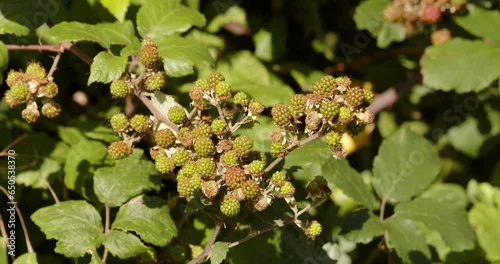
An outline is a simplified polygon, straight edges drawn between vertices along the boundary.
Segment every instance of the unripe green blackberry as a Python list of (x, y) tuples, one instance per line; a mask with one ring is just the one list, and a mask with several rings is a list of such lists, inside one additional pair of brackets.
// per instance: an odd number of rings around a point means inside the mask
[(140, 62), (142, 63), (145, 68), (150, 69), (156, 69), (161, 62), (161, 58), (158, 52), (157, 45), (150, 39), (144, 39), (142, 43), (141, 48), (139, 55)]
[(328, 101), (330, 100), (326, 101), (323, 101), (320, 106), (320, 112), (323, 116), (323, 118), (330, 121), (332, 120), (338, 115), (340, 106), (335, 102), (333, 101)]
[(331, 194), (331, 191), (329, 187), (328, 188), (328, 183), (324, 177), (320, 176), (315, 176), (312, 180), (307, 183), (306, 188), (306, 189), (311, 197), (318, 196), (327, 195)]
[(35, 103), (35, 105), (29, 105), (22, 111), (21, 115), (24, 120), (28, 123), (30, 123), (34, 122), (40, 117), (40, 113), (37, 108)]
[(351, 110), (347, 107), (341, 107), (339, 110), (339, 118), (343, 119), (347, 119), (351, 118), (351, 114), (352, 114)]
[(314, 83), (312, 88), (314, 93), (320, 94), (322, 95), (326, 95), (330, 93), (334, 90), (335, 82), (335, 78), (334, 78), (330, 75), (325, 75), (327, 76), (323, 76), (318, 82)]
[(249, 164), (248, 169), (249, 173), (253, 176), (261, 176), (265, 167), (266, 163), (264, 161), (258, 160), (254, 160)]
[(40, 63), (35, 61), (32, 61), (28, 63), (25, 73), (31, 79), (35, 80), (39, 82), (46, 78), (47, 74), (46, 70), (45, 69)]
[(290, 124), (291, 115), (290, 112), (286, 106), (282, 104), (276, 104), (272, 109), (271, 113), (274, 121), (276, 125), (282, 127), (287, 125)]
[(5, 81), (8, 86), (11, 87), (15, 84), (19, 82), (24, 82), (25, 80), (25, 75), (23, 72), (19, 72), (14, 70), (10, 70)]
[(249, 112), (253, 115), (258, 115), (264, 111), (264, 106), (262, 102), (258, 100), (254, 99), (252, 99), (249, 104), (248, 107)]
[(339, 144), (341, 140), (342, 137), (338, 132), (332, 131), (325, 135), (325, 142), (330, 146), (335, 146)]
[(13, 99), (20, 103), (22, 103), (26, 102), (28, 94), (29, 94), (29, 87), (27, 83), (22, 82), (18, 82), (12, 86), (10, 90), (12, 95)]
[(5, 93), (3, 99), (1, 100), (11, 108), (14, 108), (17, 104), (18, 106), (19, 102), (13, 98), (13, 96), (10, 90), (7, 90)]
[(258, 197), (260, 193), (260, 189), (258, 184), (255, 181), (251, 180), (247, 180), (241, 183), (241, 188), (244, 195), (247, 200), (252, 200)]
[(186, 250), (183, 246), (179, 244), (176, 244), (168, 248), (168, 255), (169, 259), (173, 261), (175, 263), (182, 263), (186, 261), (186, 254), (187, 256)]
[(239, 92), (235, 94), (234, 99), (234, 104), (242, 105), (243, 106), (247, 106), (249, 102), (249, 98), (247, 94), (243, 92)]
[(364, 101), (365, 99), (364, 90), (358, 87), (353, 87), (355, 88), (348, 89), (346, 93), (344, 98), (346, 103), (350, 106), (355, 108), (356, 107), (360, 106)]
[(279, 188), (280, 187), (284, 185), (287, 180), (286, 174), (284, 172), (280, 171), (276, 171), (271, 177), (271, 180), (270, 180), (272, 184)]
[(304, 112), (306, 107), (305, 96), (306, 95), (300, 94), (295, 94), (291, 99), (290, 101), (289, 110), (293, 117), (297, 118), (301, 116)]
[(52, 98), (56, 96), (58, 93), (58, 87), (56, 83), (52, 81), (49, 82), (40, 88), (40, 94), (48, 98)]
[(174, 171), (175, 165), (173, 160), (165, 155), (166, 154), (159, 154), (155, 159), (155, 167), (158, 172), (162, 174), (170, 173)]
[(55, 102), (50, 100), (45, 102), (42, 107), (42, 114), (47, 117), (49, 118), (53, 118), (58, 117), (61, 111), (61, 108), (59, 104)]
[(154, 137), (155, 141), (159, 147), (166, 149), (170, 148), (175, 144), (176, 138), (174, 133), (169, 129), (162, 129), (155, 132)]
[(108, 147), (108, 155), (113, 159), (121, 159), (128, 156), (132, 151), (130, 147), (126, 142), (122, 141), (115, 141), (117, 142), (112, 142)]
[(186, 147), (191, 147), (193, 142), (193, 135), (191, 131), (189, 131), (189, 129), (185, 127), (181, 127), (179, 130), (178, 134), (178, 138), (182, 145)]
[(210, 138), (206, 137), (199, 137), (194, 139), (194, 149), (197, 154), (201, 157), (207, 157), (215, 153), (215, 147), (213, 142)]
[(182, 166), (188, 161), (189, 157), (189, 153), (186, 149), (182, 148), (178, 148), (174, 154), (172, 154), (172, 158), (174, 162), (177, 166)]
[(196, 171), (196, 166), (194, 162), (187, 162), (189, 163), (185, 163), (182, 168), (178, 171), (177, 177), (177, 181), (178, 180), (183, 177), (192, 177)]
[(130, 124), (131, 128), (135, 130), (138, 133), (142, 133), (146, 132), (149, 128), (149, 125), (148, 120), (146, 116), (141, 114), (135, 114), (130, 120)]
[(369, 104), (373, 102), (374, 98), (374, 94), (373, 94), (372, 90), (366, 89), (364, 89), (364, 97), (365, 101)]
[(211, 72), (208, 76), (207, 78), (210, 86), (211, 88), (215, 87), (220, 83), (225, 81), (225, 78), (221, 73), (217, 72)]
[(222, 153), (221, 159), (224, 164), (224, 165), (228, 166), (228, 167), (237, 165), (238, 163), (238, 156), (235, 151), (231, 151), (233, 150), (226, 152), (223, 155)]
[(148, 77), (145, 84), (146, 84), (146, 90), (152, 92), (156, 92), (162, 90), (165, 86), (166, 83), (165, 78), (162, 73), (158, 72)]
[(194, 176), (190, 178), (186, 177), (179, 179), (177, 186), (177, 188), (180, 197), (184, 197), (188, 199), (188, 200), (192, 198), (201, 187), (202, 181), (200, 176), (198, 176), (194, 175)]
[[(197, 89), (198, 87), (200, 91), (206, 90), (211, 88), (209, 80), (201, 78), (195, 81), (195, 86)], [(201, 97), (197, 98), (192, 98), (193, 100), (196, 99), (201, 99)]]
[(322, 230), (322, 226), (319, 222), (315, 221), (312, 221), (308, 226), (305, 231), (306, 236), (309, 238), (314, 240), (315, 238), (321, 234)]
[(246, 175), (243, 169), (239, 167), (228, 167), (226, 171), (224, 178), (227, 186), (231, 189), (235, 189), (239, 188), (241, 183), (246, 180)]
[(215, 90), (217, 98), (221, 99), (219, 100), (224, 100), (230, 98), (232, 94), (231, 91), (230, 85), (228, 83), (224, 82), (221, 82), (216, 85), (216, 89)]
[(240, 204), (239, 201), (232, 197), (226, 195), (220, 205), (220, 209), (223, 214), (229, 217), (231, 217), (236, 216), (239, 212), (240, 208)]
[(118, 114), (114, 114), (110, 119), (110, 123), (113, 130), (113, 131), (118, 132), (122, 132), (126, 130), (129, 124), (128, 118), (126, 117), (124, 113), (116, 113)]
[(212, 130), (210, 125), (204, 122), (200, 123), (198, 123), (193, 129), (192, 131), (193, 135), (194, 138), (201, 137), (211, 137), (212, 135)]
[(176, 124), (182, 124), (186, 119), (186, 114), (184, 108), (180, 106), (172, 106), (168, 111), (167, 115), (169, 120)]
[(211, 180), (215, 178), (215, 174), (216, 166), (215, 162), (210, 158), (201, 158), (196, 161), (196, 171), (203, 179), (207, 180)]
[(119, 79), (117, 79), (113, 81), (110, 86), (110, 92), (112, 96), (112, 98), (123, 98), (128, 95), (129, 91), (129, 87), (126, 81)]
[(285, 198), (289, 198), (293, 197), (294, 193), (295, 193), (295, 189), (291, 182), (287, 181), (281, 186), (279, 196)]
[(214, 119), (211, 124), (211, 131), (215, 133), (216, 134), (222, 134), (227, 131), (228, 127), (227, 128), (227, 124), (225, 121), (218, 118), (216, 119)]
[(246, 155), (251, 151), (253, 146), (253, 142), (251, 138), (248, 136), (242, 135), (233, 140), (233, 148), (236, 152), (238, 155), (242, 156)]
[(275, 157), (280, 157), (284, 156), (285, 152), (285, 148), (283, 144), (280, 142), (271, 142), (270, 149), (270, 154)]

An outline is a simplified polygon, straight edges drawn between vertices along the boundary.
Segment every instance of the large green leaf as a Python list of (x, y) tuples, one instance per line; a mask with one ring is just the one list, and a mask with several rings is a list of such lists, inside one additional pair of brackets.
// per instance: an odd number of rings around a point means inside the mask
[[(8, 12), (4, 12), (6, 7), (10, 8), (10, 6), (6, 6), (9, 4), (8, 1), (5, 1), (0, 3), (0, 35), (7, 34), (13, 34), (17, 36), (25, 36), (29, 34), (31, 30), (27, 27), (14, 21), (9, 18), (5, 17), (12, 15)], [(11, 12), (15, 12), (17, 11), (13, 11)]]
[(344, 221), (343, 225), (342, 230), (346, 238), (353, 241), (357, 243), (361, 243), (366, 244), (372, 241), (374, 238), (382, 235), (384, 231), (382, 224), (376, 215), (372, 213), (367, 209), (364, 209), (355, 211), (348, 215)]
[(448, 204), (439, 202), (435, 200), (418, 198), (412, 201), (398, 204), (395, 208), (395, 211), (398, 217), (406, 219), (410, 219), (416, 222), (421, 222), (430, 228), (439, 232), (443, 238), (444, 242), (454, 251), (462, 251), (468, 249), (472, 249), (474, 246), (474, 233), (466, 218), (466, 209), (453, 206), (449, 206)]
[[(25, 253), (18, 257), (17, 257), (13, 263), (14, 264), (36, 264), (38, 263), (37, 258), (37, 254), (34, 252), (27, 252), (29, 253)], [(9, 262), (4, 262), (7, 263)]]
[(482, 38), (488, 42), (493, 42), (496, 46), (500, 46), (500, 12), (497, 10), (487, 10), (476, 6), (471, 4), (467, 6), (468, 15), (464, 16), (454, 16), (456, 23), (472, 34), (478, 37)]
[(478, 40), (469, 40), (458, 38), (455, 38), (443, 44), (436, 46), (431, 46), (426, 49), (421, 61), (423, 79), (423, 83), (428, 86), (438, 90), (449, 91), (453, 90), (458, 93), (477, 92), (489, 87), (489, 85), (500, 77), (500, 47), (493, 46)]
[(476, 231), (478, 242), (482, 249), (485, 253), (488, 260), (492, 262), (496, 262), (500, 261), (500, 243), (498, 243), (500, 236), (500, 210), (492, 206), (481, 203), (476, 203), (469, 212), (468, 215), (469, 221)]
[(162, 199), (155, 197), (138, 196), (122, 206), (120, 208), (112, 225), (112, 229), (134, 232), (139, 235), (139, 236), (144, 242), (158, 246), (166, 246), (173, 237), (177, 236), (177, 231), (176, 226), (170, 216), (170, 212), (166, 201)]
[(50, 206), (39, 209), (31, 215), (32, 221), (39, 226), (48, 239), (57, 239), (55, 252), (59, 253), (71, 258), (81, 257), (85, 255), (87, 251), (98, 248), (101, 244), (103, 229), (101, 217), (98, 211), (90, 204), (82, 200), (76, 201), (66, 201)]
[(378, 32), (377, 37), (377, 46), (381, 48), (386, 48), (393, 42), (400, 42), (405, 40), (406, 36), (406, 34), (405, 29), (403, 24), (395, 22), (389, 22), (385, 21), (382, 25), (382, 29)]
[(132, 234), (128, 233), (118, 230), (111, 230), (104, 238), (103, 243), (106, 248), (113, 255), (123, 259), (134, 257), (142, 253), (147, 251), (148, 249), (138, 237)]
[(122, 0), (118, 1), (114, 0), (100, 0), (98, 1), (120, 22), (124, 22), (127, 11), (130, 4), (130, 0)]
[(109, 83), (114, 80), (120, 78), (125, 71), (126, 66), (128, 58), (120, 56), (115, 56), (107, 52), (103, 51), (95, 56), (92, 64), (90, 70), (90, 75), (87, 84), (88, 86), (94, 82)]
[(71, 41), (75, 42), (84, 41), (89, 41), (96, 42), (104, 48), (110, 48), (111, 45), (130, 45), (135, 37), (133, 25), (131, 21), (127, 21), (123, 23), (114, 22), (116, 23), (101, 23), (93, 25), (77, 22), (62, 22), (57, 24), (53, 27), (43, 33), (43, 37), (48, 38), (55, 42), (60, 42)]
[(211, 264), (220, 264), (225, 259), (227, 254), (229, 250), (229, 246), (227, 243), (221, 242), (216, 242), (216, 243), (212, 245), (211, 251), (210, 254), (210, 258)]
[(381, 29), (384, 22), (385, 22), (383, 18), (382, 13), (385, 7), (392, 2), (389, 0), (366, 0), (359, 4), (356, 8), (354, 16), (354, 20), (358, 29), (362, 29), (370, 31), (374, 36), (377, 36)]
[(193, 26), (201, 27), (205, 25), (206, 21), (204, 16), (202, 14), (195, 10), (182, 5), (180, 0), (150, 0), (145, 2), (138, 12), (137, 15), (137, 28), (141, 36), (144, 37), (154, 38), (166, 35), (170, 35), (179, 32), (185, 32)]
[(403, 219), (397, 216), (384, 221), (384, 225), (387, 230), (387, 243), (390, 248), (394, 248), (403, 261), (403, 263), (408, 263), (412, 264), (417, 263), (421, 264), (430, 263), (431, 252), (425, 242), (425, 239), (423, 235), (412, 220), (407, 219)]
[(196, 65), (209, 65), (213, 63), (213, 59), (205, 45), (195, 40), (190, 40), (177, 36), (162, 36), (155, 39), (155, 40), (158, 45), (158, 50), (160, 55), (164, 61), (164, 68), (167, 75), (174, 77), (180, 77), (194, 73), (193, 66)]
[(375, 158), (373, 164), (373, 185), (379, 197), (387, 199), (390, 203), (395, 203), (399, 201), (407, 201), (427, 188), (437, 176), (440, 170), (440, 164), (434, 151), (433, 145), (423, 137), (416, 134), (407, 128), (402, 128), (383, 141), (378, 154)]
[(439, 202), (444, 203), (448, 205), (456, 206), (460, 208), (465, 208), (468, 203), (466, 195), (465, 190), (462, 186), (458, 184), (448, 183), (439, 183), (433, 185), (419, 196), (420, 198), (431, 199), (435, 200)]
[(258, 58), (248, 51), (241, 51), (231, 56), (229, 60), (219, 62), (217, 70), (224, 74), (224, 75), (234, 91), (243, 91), (247, 93), (252, 97), (259, 99), (267, 106), (271, 106), (278, 103), (284, 103), (288, 104), (290, 99), (294, 94), (293, 90), (279, 79), (270, 73), (266, 67), (260, 62)]
[(153, 163), (149, 160), (143, 159), (143, 151), (140, 149), (135, 149), (133, 155), (117, 161), (113, 167), (103, 167), (96, 170), (94, 177), (94, 190), (99, 200), (111, 207), (115, 207), (120, 206), (132, 198), (148, 190), (159, 190), (161, 186), (161, 178), (158, 174)]

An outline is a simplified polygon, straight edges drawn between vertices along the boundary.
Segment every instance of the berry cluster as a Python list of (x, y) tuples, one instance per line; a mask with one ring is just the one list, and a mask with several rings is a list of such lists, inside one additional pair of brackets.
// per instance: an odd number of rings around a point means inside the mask
[[(151, 126), (151, 122), (146, 116), (139, 114), (134, 115), (132, 118), (128, 119), (124, 113), (117, 113), (110, 118), (110, 122), (111, 128), (121, 136), (124, 140), (113, 142), (108, 148), (108, 153), (112, 159), (120, 159), (125, 157), (132, 153), (132, 145), (139, 140), (140, 140), (140, 136), (149, 130)], [(164, 138), (168, 138), (168, 135), (165, 135), (162, 142), (165, 142), (169, 140)]]
[(11, 88), (4, 93), (3, 102), (12, 108), (26, 103), (26, 107), (22, 112), (22, 118), (26, 120), (28, 123), (35, 122), (40, 116), (39, 107), (37, 101), (40, 97), (42, 105), (41, 110), (42, 115), (51, 118), (57, 117), (61, 111), (60, 105), (52, 100), (58, 93), (58, 87), (51, 76), (48, 75), (44, 67), (38, 62), (33, 61), (28, 63), (25, 72), (11, 70), (8, 74), (5, 82)]
[(373, 113), (366, 108), (373, 101), (374, 96), (371, 90), (363, 89), (359, 87), (351, 87), (351, 81), (346, 77), (333, 77), (328, 75), (323, 77), (313, 85), (313, 92), (309, 94), (297, 94), (292, 97), (288, 106), (278, 104), (273, 107), (271, 113), (275, 124), (282, 129), (275, 131), (271, 134), (271, 155), (280, 157), (299, 145), (301, 138), (315, 136), (325, 136), (326, 143), (331, 147), (333, 154), (336, 158), (341, 158), (345, 157), (346, 152), (341, 142), (342, 135), (345, 133), (355, 135), (363, 131), (364, 126), (373, 122)]

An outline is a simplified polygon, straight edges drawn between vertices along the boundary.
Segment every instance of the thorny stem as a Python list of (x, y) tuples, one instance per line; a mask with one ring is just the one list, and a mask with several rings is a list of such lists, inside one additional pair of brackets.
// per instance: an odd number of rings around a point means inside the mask
[(214, 231), (210, 240), (203, 251), (195, 258), (188, 263), (191, 264), (196, 264), (200, 261), (202, 260), (209, 255), (213, 244), (215, 243), (216, 239), (219, 234), (223, 223), (221, 219), (220, 219), (216, 221), (216, 225)]
[(3, 186), (0, 186), (0, 190), (3, 192), (14, 206), (18, 215), (19, 215), (20, 222), (23, 230), (26, 242), (27, 249), (29, 253), (33, 253), (34, 251), (32, 246), (30, 240), (29, 236), (28, 231), (25, 224), (24, 219), (20, 210), (15, 201), (11, 199), (10, 195), (7, 191)]
[(60, 53), (62, 53), (67, 50), (68, 50), (74, 54), (87, 64), (91, 65), (93, 60), (85, 53), (75, 46), (70, 42), (64, 42), (58, 45), (16, 45), (12, 44), (6, 45), (7, 49), (10, 50), (29, 50), (48, 51)]

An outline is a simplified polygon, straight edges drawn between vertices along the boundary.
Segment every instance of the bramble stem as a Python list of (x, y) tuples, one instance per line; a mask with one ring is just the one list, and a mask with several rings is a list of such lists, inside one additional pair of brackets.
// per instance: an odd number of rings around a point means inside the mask
[(199, 255), (189, 262), (189, 264), (196, 264), (200, 261), (202, 260), (210, 254), (211, 248), (214, 243), (215, 243), (216, 239), (220, 232), (222, 225), (223, 222), (220, 219), (216, 221), (216, 225), (214, 231), (210, 240), (203, 251)]

